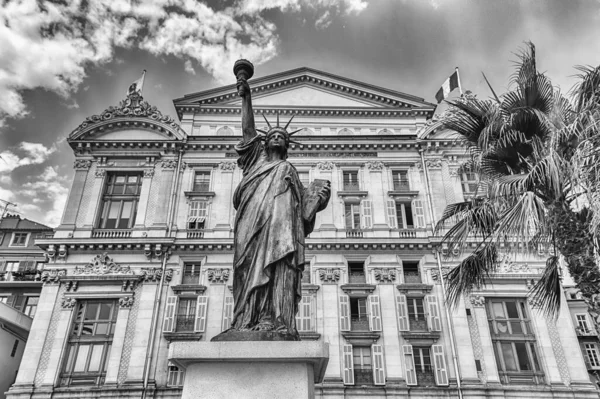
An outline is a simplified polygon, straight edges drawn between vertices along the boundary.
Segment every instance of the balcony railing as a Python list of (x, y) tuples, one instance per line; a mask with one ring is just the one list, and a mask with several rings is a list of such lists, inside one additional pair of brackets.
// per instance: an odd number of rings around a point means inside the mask
[(343, 191), (360, 191), (360, 188), (358, 183), (356, 182), (344, 182), (343, 187)]
[(366, 282), (366, 278), (364, 273), (360, 272), (350, 272), (349, 275), (349, 283), (358, 284), (365, 284)]
[(417, 370), (416, 372), (417, 380), (417, 385), (420, 386), (434, 386), (436, 385), (435, 378), (433, 371), (430, 366), (425, 366), (425, 371), (421, 370)]
[(195, 275), (188, 274), (184, 274), (183, 278), (182, 279), (182, 284), (187, 285), (195, 285), (199, 284), (199, 274), (193, 274)]
[(346, 230), (346, 237), (349, 238), (362, 238), (363, 236), (363, 231), (359, 229), (350, 229)]
[(576, 331), (576, 334), (579, 336), (596, 336), (597, 334), (595, 330), (594, 329), (586, 328), (580, 326), (576, 326), (578, 327), (575, 327)]
[(131, 230), (125, 230), (105, 229), (97, 229), (92, 232), (92, 237), (95, 238), (127, 238), (131, 237)]
[(422, 280), (420, 274), (416, 272), (404, 272), (404, 283), (409, 284), (421, 284)]
[(193, 239), (204, 238), (204, 231), (202, 230), (193, 230), (187, 232), (187, 238)]
[(360, 369), (355, 369), (354, 372), (355, 381), (355, 385), (373, 385), (373, 372), (371, 368), (364, 368)]
[(194, 184), (193, 189), (194, 192), (205, 192), (210, 191), (210, 183), (196, 183), (198, 184)]
[(368, 331), (370, 330), (369, 326), (369, 322), (367, 318), (365, 317), (352, 317), (351, 320), (351, 331)]
[(304, 272), (303, 270), (301, 282), (305, 284), (310, 284), (310, 272), (307, 270), (305, 270)]
[(0, 272), (0, 282), (15, 282), (36, 281), (41, 281), (41, 272), (36, 270), (27, 270), (25, 271), (14, 271)]
[(410, 191), (409, 181), (394, 181), (394, 191)]
[(178, 315), (176, 319), (176, 331), (179, 332), (192, 332), (194, 331), (195, 315), (189, 316), (182, 315)]
[(422, 316), (417, 319), (409, 317), (409, 327), (411, 332), (424, 332), (429, 331), (428, 324), (424, 316)]

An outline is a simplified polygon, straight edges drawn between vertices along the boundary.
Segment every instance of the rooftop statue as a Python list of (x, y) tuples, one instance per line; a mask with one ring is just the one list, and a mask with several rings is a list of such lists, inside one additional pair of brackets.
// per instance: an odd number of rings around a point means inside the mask
[(287, 161), (287, 154), (292, 135), (298, 131), (288, 133), (287, 128), (291, 120), (283, 127), (279, 126), (279, 115), (274, 127), (265, 119), (270, 130), (263, 131), (255, 127), (250, 88), (247, 81), (253, 74), (253, 65), (245, 60), (238, 60), (234, 66), (238, 93), (242, 99), (242, 119), (243, 139), (234, 147), (239, 154), (238, 165), (243, 171), (243, 178), (234, 194), (233, 205), (237, 211), (235, 223), (233, 282), (234, 308), (232, 327), (214, 338), (213, 341), (230, 340), (299, 340), (295, 319), (301, 297), (301, 280), (305, 262), (305, 237), (313, 231), (316, 213), (326, 208), (330, 195), (330, 181), (316, 180), (307, 187), (303, 186), (293, 165)]

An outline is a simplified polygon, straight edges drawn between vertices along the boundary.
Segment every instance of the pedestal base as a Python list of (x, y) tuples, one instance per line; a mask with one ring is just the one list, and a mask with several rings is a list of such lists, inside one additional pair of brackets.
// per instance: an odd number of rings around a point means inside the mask
[(186, 372), (182, 395), (182, 399), (211, 398), (217, 399), (242, 398), (272, 398), (301, 399), (314, 398), (314, 384), (322, 381), (329, 358), (328, 344), (321, 342), (287, 341), (265, 342), (258, 341), (250, 342), (227, 342), (175, 342), (170, 345), (168, 359), (179, 367), (185, 368)]

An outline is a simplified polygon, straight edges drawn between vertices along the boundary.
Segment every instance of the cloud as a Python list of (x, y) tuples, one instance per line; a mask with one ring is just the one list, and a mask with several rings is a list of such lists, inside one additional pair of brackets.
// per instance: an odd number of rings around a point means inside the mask
[(192, 75), (196, 75), (196, 72), (192, 65), (191, 61), (190, 60), (186, 60), (184, 64), (184, 68), (186, 72)]
[(330, 14), (329, 11), (325, 11), (322, 16), (317, 19), (315, 23), (315, 27), (318, 29), (324, 29), (331, 25), (332, 21), (330, 18)]
[(23, 142), (16, 148), (17, 153), (10, 150), (6, 150), (0, 153), (0, 173), (12, 172), (14, 169), (28, 165), (42, 164), (47, 160), (50, 155), (56, 151), (56, 147), (54, 145), (48, 148), (42, 144), (38, 143)]
[(43, 214), (41, 222), (51, 226), (57, 226), (60, 222), (64, 209), (69, 189), (69, 185), (66, 177), (59, 175), (56, 169), (48, 165), (35, 181), (25, 183), (18, 188), (16, 194), (23, 197), (36, 199), (36, 201), (27, 200), (26, 205), (20, 205), (18, 210), (31, 212), (38, 211), (42, 208), (49, 209)]
[[(222, 66), (231, 64), (241, 57), (252, 59), (255, 64), (261, 64), (276, 56), (279, 41), (276, 26), (261, 15), (262, 11), (276, 8), (289, 12), (297, 12), (303, 9), (322, 10), (331, 17), (361, 12), (368, 6), (365, 0), (239, 0), (230, 7), (217, 11), (205, 4), (192, 0), (112, 0), (108, 2), (100, 0), (57, 2), (38, 0), (7, 0), (0, 9), (0, 57), (3, 61), (0, 67), (0, 128), (5, 118), (19, 118), (27, 115), (27, 108), (21, 94), (23, 90), (41, 88), (55, 92), (66, 98), (80, 86), (86, 76), (86, 68), (92, 65), (103, 65), (113, 60), (115, 48), (142, 49), (158, 56), (173, 55), (184, 60), (186, 71), (190, 72), (191, 61), (195, 61), (222, 83), (231, 80), (230, 69)], [(322, 27), (330, 23), (321, 16), (318, 25)]]

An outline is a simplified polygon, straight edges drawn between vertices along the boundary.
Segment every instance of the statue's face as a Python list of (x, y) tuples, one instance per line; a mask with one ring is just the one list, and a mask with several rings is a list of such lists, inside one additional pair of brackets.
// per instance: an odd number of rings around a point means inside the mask
[(273, 149), (281, 151), (285, 149), (286, 147), (286, 138), (284, 134), (279, 132), (277, 132), (271, 135), (270, 134), (267, 145), (269, 149)]

